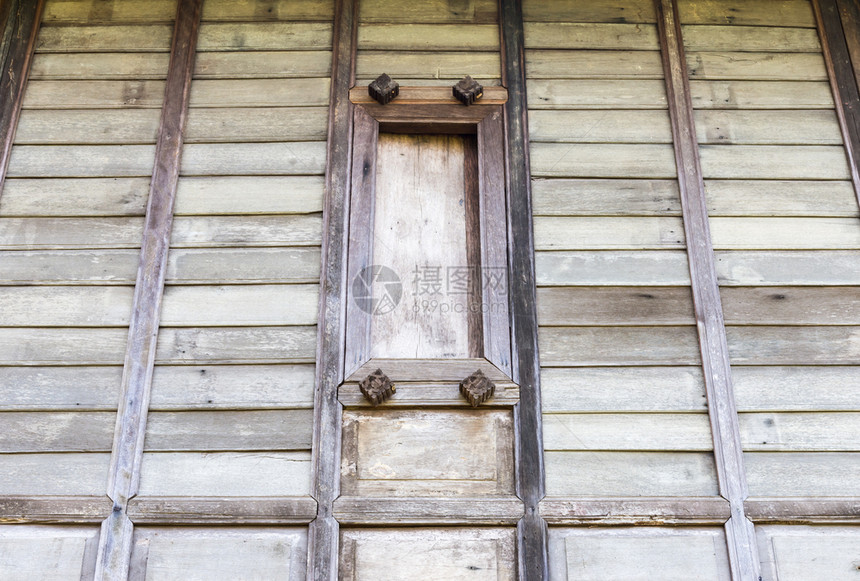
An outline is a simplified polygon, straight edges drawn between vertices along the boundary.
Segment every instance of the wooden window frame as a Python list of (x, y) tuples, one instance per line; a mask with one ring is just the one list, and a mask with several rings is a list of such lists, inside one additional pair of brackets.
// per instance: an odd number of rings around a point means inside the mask
[[(471, 264), (479, 264), (481, 268), (504, 268), (508, 274), (508, 253), (504, 121), (503, 107), (508, 93), (503, 87), (488, 87), (481, 101), (471, 106), (465, 106), (456, 101), (447, 88), (404, 87), (396, 100), (384, 106), (373, 101), (361, 87), (350, 91), (350, 100), (353, 104), (353, 126), (347, 262), (347, 300), (345, 356), (345, 375), (347, 379), (371, 359), (371, 314), (353, 306), (354, 298), (351, 282), (365, 268), (373, 264), (373, 232), (378, 138), (379, 132), (398, 133), (475, 135), (477, 142), (476, 176), (476, 213), (467, 212), (467, 249)], [(513, 376), (511, 360), (512, 348), (508, 284), (503, 289), (481, 284), (480, 303), (498, 308), (483, 310), (475, 325), (470, 324), (470, 356), (488, 361), (509, 377)], [(470, 163), (468, 150), (465, 164)], [(471, 221), (469, 214), (476, 215)]]

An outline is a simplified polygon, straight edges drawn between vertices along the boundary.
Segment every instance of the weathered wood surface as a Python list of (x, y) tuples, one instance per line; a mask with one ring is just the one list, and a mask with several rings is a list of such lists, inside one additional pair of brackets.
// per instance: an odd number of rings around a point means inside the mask
[(581, 413), (567, 414), (543, 414), (544, 448), (550, 451), (641, 451), (645, 450), (664, 451), (705, 451), (714, 449), (707, 413), (666, 414), (654, 413), (601, 413), (595, 414)]
[(717, 145), (703, 145), (700, 149), (703, 174), (705, 178), (751, 179), (809, 179), (842, 180), (851, 179), (843, 148), (835, 146), (813, 145), (778, 146), (744, 145), (723, 146)]
[(28, 216), (142, 216), (149, 191), (149, 178), (115, 178), (53, 179), (49, 178), (31, 179), (10, 179), (6, 181), (0, 204), (0, 215), (5, 217)]
[(163, 326), (203, 326), (208, 325), (229, 326), (280, 325), (312, 325), (316, 323), (316, 309), (318, 305), (318, 284), (302, 285), (265, 285), (239, 286), (235, 285), (214, 287), (206, 286), (170, 287), (165, 290), (161, 318)]
[(685, 244), (683, 226), (680, 219), (675, 217), (553, 217), (535, 217), (535, 246), (537, 250), (623, 249), (660, 249), (683, 248)]
[(165, 53), (85, 53), (65, 54), (39, 53), (34, 57), (31, 72), (33, 80), (104, 80), (115, 79), (141, 80), (148, 79), (157, 80), (166, 78), (168, 67), (169, 55)]
[(856, 249), (860, 244), (860, 225), (855, 218), (795, 218), (791, 217), (741, 218), (715, 217), (710, 220), (714, 247), (721, 250), (728, 249), (772, 249), (776, 250), (791, 249)]
[(300, 143), (252, 143), (196, 144), (186, 145), (183, 149), (181, 172), (183, 176), (198, 175), (321, 175), (325, 169), (325, 142), (314, 142)]
[(334, 502), (334, 513), (340, 523), (348, 525), (376, 525), (383, 523), (393, 526), (437, 525), (450, 526), (462, 525), (473, 526), (514, 525), (523, 517), (523, 502), (515, 497), (469, 497), (435, 498), (431, 501), (414, 498), (389, 498), (384, 502), (374, 499), (357, 497), (341, 496)]
[(555, 23), (531, 22), (524, 24), (524, 42), (526, 50), (541, 49), (587, 49), (655, 50), (659, 49), (656, 27), (652, 25), (612, 23), (584, 23), (571, 21)]
[[(444, 381), (430, 381), (407, 383), (400, 381), (396, 382), (397, 392), (385, 402), (387, 408), (398, 407), (471, 407), (470, 403), (464, 398), (459, 389), (459, 381), (466, 376), (465, 372), (460, 380)], [(495, 381), (495, 393), (491, 399), (481, 404), (481, 408), (496, 407), (510, 407), (519, 403), (520, 391), (517, 385), (508, 380), (506, 381)], [(358, 385), (354, 383), (346, 383), (338, 389), (338, 399), (345, 407), (358, 408), (369, 408), (373, 407), (362, 394)]]
[(0, 414), (0, 448), (5, 453), (81, 452), (110, 452), (116, 415), (112, 412), (10, 412)]
[(860, 345), (857, 340), (860, 335), (860, 328), (853, 326), (811, 326), (807, 327), (777, 326), (735, 326), (727, 328), (729, 347), (733, 365), (749, 364), (754, 365), (847, 365), (856, 364), (860, 353)]
[(724, 285), (860, 285), (860, 276), (856, 267), (860, 254), (855, 251), (830, 250), (826, 252), (814, 251), (772, 251), (752, 252), (732, 251), (716, 253), (719, 282)]
[(847, 181), (726, 180), (705, 180), (705, 188), (708, 201), (709, 217), (726, 216), (831, 216), (835, 217), (858, 216), (858, 207), (851, 182)]
[(529, 50), (526, 54), (525, 66), (530, 79), (662, 79), (659, 51), (655, 50), (643, 51), (588, 50), (582, 51), (548, 50)]
[[(680, 201), (677, 184), (674, 180), (598, 179), (553, 179), (535, 178), (531, 183), (534, 200), (534, 216), (570, 216), (635, 215), (639, 216), (668, 215), (680, 215)], [(536, 111), (531, 111), (529, 120), (534, 120)]]
[(362, 83), (366, 79), (374, 79), (384, 71), (395, 79), (404, 79), (403, 83), (406, 87), (407, 80), (434, 80), (433, 84), (439, 84), (439, 79), (450, 79), (456, 82), (467, 74), (480, 81), (498, 79), (500, 74), (498, 52), (462, 52), (436, 51), (432, 53), (420, 52), (406, 52), (370, 51), (363, 50), (358, 52), (356, 63), (356, 76)]
[(573, 326), (588, 325), (681, 325), (694, 323), (692, 296), (689, 288), (675, 287), (553, 287), (538, 289), (538, 320), (540, 324), (556, 326), (569, 325)]
[(690, 280), (686, 252), (669, 250), (657, 251), (634, 250), (628, 251), (601, 251), (569, 251), (537, 252), (535, 257), (537, 281), (539, 285), (553, 286), (560, 285), (622, 285), (626, 286), (651, 285), (690, 285)]
[(691, 499), (658, 497), (637, 497), (628, 499), (610, 498), (576, 499), (549, 498), (541, 502), (541, 510), (547, 521), (555, 525), (586, 525), (590, 526), (611, 525), (629, 525), (633, 526), (652, 525), (657, 521), (661, 524), (690, 525), (701, 524), (722, 525), (730, 515), (729, 505), (724, 499), (703, 497)]
[[(860, 497), (860, 454), (853, 452), (748, 452), (744, 454), (751, 497)], [(839, 478), (834, 478), (833, 474), (838, 474)]]
[(585, 3), (572, 3), (561, 0), (550, 0), (538, 2), (525, 2), (523, 8), (523, 20), (527, 22), (589, 22), (602, 23), (611, 22), (634, 23), (654, 23), (656, 19), (653, 3), (647, 0), (625, 0), (621, 1), (597, 0)]
[[(311, 497), (151, 497), (133, 498), (129, 503), (128, 510), (129, 516), (136, 525), (148, 524), (157, 525), (173, 524), (180, 520), (186, 525), (234, 525), (240, 522), (244, 525), (254, 524), (263, 525), (279, 525), (306, 524), (315, 518), (317, 506)], [(174, 531), (184, 529), (173, 527)]]
[(191, 109), (189, 116), (186, 143), (245, 142), (289, 141), (318, 141), (326, 138), (327, 107), (276, 107), (263, 109), (245, 108)]
[[(766, 579), (803, 579), (811, 581), (825, 581), (829, 579), (850, 579), (851, 575), (856, 576), (856, 548), (858, 540), (856, 527), (838, 527), (804, 526), (761, 526), (759, 536), (766, 551), (762, 558)], [(856, 512), (856, 504), (846, 506)]]
[(143, 454), (139, 496), (246, 496), (305, 496), (309, 493), (310, 475), (310, 452), (287, 452), (262, 451), (254, 452), (147, 452)]
[(552, 111), (536, 110), (529, 113), (529, 135), (531, 143), (541, 142), (562, 143), (671, 143), (671, 131), (668, 115), (665, 111)]
[(568, 497), (595, 496), (599, 497), (660, 496), (717, 496), (717, 476), (712, 452), (708, 452), (568, 451), (550, 451), (545, 454), (547, 473), (547, 497)]
[(710, 0), (706, 2), (697, 2), (693, 0), (682, 0), (679, 4), (679, 19), (684, 24), (721, 24), (767, 26), (799, 27), (814, 28), (815, 23), (810, 4), (803, 0), (778, 0), (774, 2), (747, 2), (743, 0)]
[(91, 573), (91, 561), (94, 554), (90, 550), (97, 542), (98, 528), (92, 527), (2, 526), (0, 530), (0, 576), (11, 579), (18, 578), (41, 579), (53, 581), (63, 579), (78, 579)]
[(257, 176), (253, 177), (221, 176), (216, 178), (204, 177), (194, 178), (190, 176), (179, 180), (175, 210), (175, 215), (232, 214), (261, 214), (321, 212), (324, 184), (323, 176)]
[(495, 382), (509, 382), (510, 378), (504, 373), (486, 360), (481, 358), (451, 359), (375, 359), (367, 362), (346, 377), (346, 381), (357, 382), (362, 380), (377, 368), (383, 368), (385, 372), (393, 382), (424, 382), (431, 381), (458, 382), (479, 368), (491, 380)]
[(360, 7), (358, 18), (361, 23), (385, 22), (432, 23), (437, 24), (458, 22), (475, 24), (488, 23), (496, 24), (497, 19), (497, 3), (491, 0), (466, 0), (457, 4), (453, 4), (443, 1), (433, 1), (416, 4), (407, 3), (398, 5), (396, 10), (391, 10), (391, 5), (381, 0), (366, 0)]
[(190, 107), (256, 107), (279, 106), (326, 106), (328, 102), (327, 96), (331, 80), (327, 78), (312, 78), (233, 80), (215, 80), (199, 79), (193, 83), (190, 103)]
[(821, 47), (816, 30), (809, 28), (795, 28), (772, 26), (745, 26), (733, 24), (727, 25), (690, 25), (682, 25), (683, 37), (686, 50), (691, 52), (704, 51), (718, 51), (783, 52), (800, 52), (815, 53), (820, 52)]
[(662, 144), (570, 144), (536, 143), (531, 146), (531, 163), (532, 175), (539, 177), (597, 177), (674, 178), (676, 173), (671, 146)]
[(822, 55), (811, 53), (737, 52), (697, 52), (688, 54), (687, 60), (690, 78), (700, 80), (755, 80), (759, 81), (774, 80), (807, 81), (826, 80), (827, 74)]
[[(663, 81), (653, 80), (610, 80), (579, 79), (575, 80), (559, 79), (535, 79), (530, 77), (528, 83), (528, 109), (562, 109), (566, 108), (585, 109), (665, 109), (667, 104)], [(830, 92), (825, 85), (823, 93)]]
[(127, 177), (151, 175), (155, 154), (155, 145), (101, 145), (69, 146), (65, 145), (47, 146), (32, 146), (20, 145), (13, 149), (7, 175), (11, 177), (99, 177), (108, 176)]
[[(24, 528), (19, 525), (30, 523), (46, 524), (51, 523), (100, 523), (111, 513), (111, 501), (103, 494), (98, 496), (39, 496), (10, 495), (0, 497), (0, 522), (13, 524), (22, 536), (28, 536), (27, 532), (21, 533)], [(8, 529), (4, 526), (0, 526), (0, 545), (16, 534), (13, 529)], [(47, 537), (52, 534), (46, 529), (33, 527), (31, 535), (37, 536), (43, 531)]]
[(772, 413), (741, 413), (739, 419), (744, 450), (750, 452), (792, 452), (796, 451), (809, 452), (860, 452), (860, 412), (802, 412)]
[[(47, 26), (43, 28), (37, 40), (36, 49), (37, 53), (76, 53), (99, 52), (168, 52), (172, 35), (172, 26), (168, 24), (140, 24), (138, 25), (115, 25)], [(55, 3), (51, 2), (48, 13), (52, 10)]]
[(229, 22), (234, 21), (255, 20), (316, 21), (331, 22), (333, 14), (333, 2), (329, 1), (320, 2), (315, 0), (265, 0), (261, 2), (254, 0), (250, 1), (246, 0), (237, 2), (233, 0), (211, 0), (204, 5), (203, 17), (204, 21), (224, 20)]
[(823, 287), (819, 288), (797, 287), (762, 288), (748, 287), (728, 287), (721, 289), (721, 297), (727, 324), (780, 325), (860, 325), (860, 287)]
[[(754, 499), (746, 501), (746, 511), (752, 520), (758, 524), (757, 530), (761, 531), (769, 522), (776, 523), (796, 523), (800, 525), (811, 524), (856, 524), (860, 519), (860, 501), (856, 498), (842, 498), (763, 499)], [(796, 525), (792, 528), (796, 530), (802, 528)], [(832, 526), (823, 530), (833, 530)]]
[(743, 412), (758, 411), (808, 411), (812, 410), (853, 411), (860, 409), (860, 385), (857, 381), (859, 371), (856, 366), (834, 366), (828, 367), (818, 366), (786, 367), (768, 366), (736, 366), (733, 371), (737, 404), (739, 411)]
[(499, 47), (498, 25), (494, 24), (421, 24), (406, 23), (402, 24), (365, 24), (360, 27), (358, 33), (358, 48), (364, 50), (417, 51), (421, 50), (446, 51), (497, 51)]
[(110, 2), (93, 9), (93, 4), (88, 0), (72, 0), (68, 1), (50, 3), (44, 17), (46, 23), (58, 24), (62, 23), (72, 24), (101, 22), (105, 23), (112, 22), (122, 23), (127, 22), (169, 22), (173, 20), (176, 14), (176, 0), (133, 0), (125, 2)]
[(239, 52), (202, 52), (197, 55), (194, 72), (194, 79), (282, 79), (326, 76), (330, 72), (331, 55), (330, 51), (270, 51)]
[(811, 81), (768, 81), (760, 80), (702, 81), (692, 80), (690, 84), (692, 101), (695, 108), (732, 109), (794, 109), (831, 108), (833, 104), (833, 97), (827, 82)]
[(698, 140), (700, 144), (740, 144), (831, 145), (843, 143), (835, 112), (826, 110), (820, 111), (698, 111), (695, 117)]
[(631, 365), (695, 365), (700, 363), (696, 328), (692, 326), (639, 327), (542, 327), (540, 333), (541, 365), (554, 367), (574, 366)]
[(320, 243), (321, 229), (321, 220), (319, 215), (246, 216), (178, 217), (174, 220), (174, 225), (171, 241), (171, 248), (196, 247), (282, 246), (315, 246)]
[(22, 105), (24, 109), (98, 108), (160, 108), (164, 93), (164, 81), (150, 80), (132, 81), (84, 81), (73, 80), (69, 81), (30, 81)]
[(0, 454), (0, 494), (7, 495), (43, 496), (47, 495), (62, 496), (103, 496), (110, 460), (110, 453), (44, 453), (40, 454)]
[[(331, 49), (332, 40), (332, 24), (328, 22), (294, 22), (210, 23), (201, 24), (198, 42), (198, 50), (202, 52), (219, 51), (255, 51), (266, 50), (289, 51), (302, 50), (306, 51)], [(204, 7), (204, 21), (206, 18), (206, 7)]]

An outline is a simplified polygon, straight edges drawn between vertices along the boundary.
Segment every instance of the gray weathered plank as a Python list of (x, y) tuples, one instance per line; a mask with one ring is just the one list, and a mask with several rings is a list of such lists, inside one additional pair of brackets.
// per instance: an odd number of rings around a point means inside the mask
[(358, 46), (360, 50), (380, 50), (403, 51), (430, 50), (435, 51), (493, 51), (499, 49), (499, 37), (497, 24), (420, 24), (406, 23), (404, 24), (365, 24), (360, 27), (358, 33)]
[(13, 148), (7, 175), (11, 177), (102, 177), (113, 176), (122, 177), (151, 176), (155, 153), (155, 145), (78, 145), (74, 146), (62, 145), (40, 146), (19, 145)]
[(822, 287), (818, 288), (798, 287), (725, 287), (720, 292), (727, 324), (806, 325), (860, 325), (860, 286), (848, 287)]
[(198, 52), (194, 70), (194, 79), (276, 79), (318, 77), (326, 76), (330, 70), (331, 52), (326, 50), (316, 51), (265, 51), (243, 52)]
[(528, 50), (525, 63), (530, 79), (662, 79), (659, 50), (642, 51), (587, 50), (581, 51), (550, 50)]
[(327, 107), (274, 107), (261, 109), (251, 108), (194, 108), (189, 113), (188, 125), (185, 143), (249, 142), (288, 141), (318, 141), (326, 138)]
[(110, 453), (46, 453), (42, 454), (0, 454), (0, 494), (28, 496), (48, 495), (103, 496), (105, 482), (107, 478), (110, 459)]
[(679, 218), (672, 217), (561, 217), (535, 217), (535, 245), (538, 250), (569, 250), (602, 249), (608, 250), (628, 248), (635, 249), (675, 249), (684, 247), (684, 237), (683, 226)]
[[(627, 80), (579, 79), (575, 80), (561, 79), (538, 79), (530, 78), (527, 84), (528, 92), (528, 105), (530, 109), (562, 109), (566, 108), (585, 109), (665, 109), (667, 105), (664, 83), (656, 80)], [(828, 95), (829, 88), (822, 84)]]
[(532, 22), (524, 24), (524, 43), (527, 50), (538, 49), (611, 49), (636, 50), (658, 50), (659, 46), (655, 25), (611, 23), (580, 23), (571, 21), (560, 23), (544, 23)]
[(531, 183), (534, 199), (534, 215), (539, 216), (555, 215), (562, 216), (585, 215), (589, 216), (612, 215), (635, 215), (640, 216), (665, 215), (680, 215), (680, 201), (677, 184), (674, 180), (596, 179), (546, 179), (536, 178)]
[(37, 40), (36, 51), (42, 53), (128, 52), (169, 52), (172, 33), (172, 27), (167, 24), (143, 24), (141, 25), (118, 25), (106, 26), (94, 25), (72, 26), (47, 26), (43, 28)]
[(186, 177), (179, 180), (175, 210), (176, 215), (233, 214), (246, 214), (307, 213), (321, 211), (324, 182), (323, 176), (262, 176), (254, 177), (220, 176), (216, 177)]
[(671, 145), (660, 144), (574, 144), (536, 143), (531, 145), (531, 174), (538, 177), (563, 177), (674, 178), (676, 174)]
[(802, 145), (842, 145), (842, 139), (837, 118), (834, 111), (710, 111), (697, 111), (695, 118), (699, 144), (738, 144), (767, 145), (771, 144)]
[(831, 250), (826, 251), (763, 251), (759, 252), (727, 251), (717, 253), (717, 268), (720, 285), (860, 285), (860, 274), (856, 267), (860, 256), (860, 252)]
[[(332, 25), (327, 22), (244, 22), (226, 23), (204, 22), (200, 28), (198, 43), (198, 51), (204, 52), (215, 51), (303, 50), (321, 50), (330, 49), (332, 40)], [(206, 16), (206, 8), (204, 8), (204, 20)]]
[(750, 25), (797, 27), (815, 28), (815, 23), (810, 4), (803, 0), (777, 0), (773, 2), (749, 2), (742, 0), (709, 0), (705, 2), (698, 2), (694, 0), (682, 0), (679, 4), (680, 21), (684, 23)]
[(398, 52), (362, 50), (358, 52), (356, 64), (356, 76), (360, 78), (367, 77), (373, 79), (384, 71), (393, 78), (416, 79), (433, 79), (437, 85), (440, 79), (458, 80), (468, 74), (477, 79), (497, 79), (500, 74), (500, 66), (498, 52), (469, 52), (437, 51), (432, 53), (422, 52)]
[(540, 340), (541, 364), (547, 367), (582, 366), (679, 365), (694, 365), (701, 363), (695, 326), (660, 327), (542, 327), (539, 334)]
[(782, 146), (774, 145), (704, 145), (700, 148), (702, 169), (706, 178), (751, 179), (808, 179), (841, 180), (850, 179), (850, 173), (842, 146), (808, 145)]
[(166, 79), (169, 56), (165, 53), (83, 53), (65, 54), (39, 53), (33, 60), (31, 75), (34, 80), (123, 80)]
[(848, 365), (855, 364), (860, 356), (860, 326), (733, 326), (727, 328), (728, 342), (733, 365)]
[(705, 451), (714, 449), (707, 413), (694, 413), (663, 414), (659, 413), (563, 413), (543, 414), (544, 448), (549, 451), (645, 451)]
[(626, 251), (571, 251), (537, 252), (536, 257), (537, 284), (550, 286), (559, 285), (669, 285), (690, 285), (690, 280), (686, 253), (682, 251), (644, 251), (640, 250)]
[(856, 366), (803, 366), (797, 367), (761, 366), (736, 366), (733, 371), (737, 404), (740, 411), (808, 411), (812, 410), (839, 411), (854, 411), (860, 408), (860, 369)]
[(726, 79), (741, 80), (789, 80), (802, 81), (827, 80), (827, 74), (821, 54), (806, 53), (738, 52), (697, 52), (688, 54), (687, 59), (690, 78), (695, 79), (720, 80)]
[(856, 452), (860, 451), (860, 413), (854, 412), (776, 413), (741, 413), (739, 417), (742, 441), (745, 451), (786, 452), (798, 451), (811, 452), (836, 452), (841, 451)]
[(685, 47), (687, 51), (740, 51), (763, 52), (806, 52), (813, 53), (820, 52), (821, 48), (816, 31), (810, 28), (796, 28), (772, 26), (742, 26), (734, 24), (726, 25), (706, 25), (688, 24), (682, 26)]
[(573, 3), (562, 0), (547, 0), (538, 2), (530, 1), (524, 3), (523, 12), (523, 17), (526, 22), (538, 21), (565, 22), (595, 22), (599, 23), (608, 22), (654, 23), (656, 18), (653, 3), (647, 0), (625, 0), (621, 1), (601, 0), (595, 0), (585, 3)]
[(189, 364), (210, 363), (234, 364), (239, 363), (308, 363), (314, 360), (313, 338), (317, 332), (314, 326), (295, 326), (293, 327), (205, 328), (164, 328), (160, 331), (155, 361), (162, 363)]
[(824, 216), (841, 217), (858, 215), (858, 207), (851, 182), (847, 181), (798, 181), (776, 180), (704, 180), (710, 216)]
[(529, 132), (530, 142), (575, 143), (671, 143), (671, 131), (668, 114), (664, 111), (556, 111), (536, 110), (529, 113)]
[(692, 101), (695, 108), (730, 109), (746, 108), (753, 109), (790, 109), (833, 108), (833, 97), (829, 85), (823, 81), (776, 81), (756, 80), (702, 81), (692, 80), (690, 84)]
[(695, 320), (693, 314), (692, 296), (689, 289), (681, 287), (551, 287), (538, 289), (538, 320), (541, 325), (561, 326), (600, 325), (677, 325), (692, 324)]
[[(745, 457), (751, 497), (860, 497), (860, 454), (853, 452), (747, 452)], [(839, 478), (834, 478), (833, 474), (839, 474)]]
[(857, 249), (860, 245), (860, 223), (854, 218), (795, 218), (767, 217), (761, 218), (731, 217), (715, 217), (710, 219), (714, 248), (722, 249)]
[(180, 173), (184, 176), (207, 175), (321, 175), (325, 169), (325, 142), (312, 141), (300, 143), (253, 143), (193, 144), (184, 146)]
[(164, 80), (91, 81), (72, 80), (68, 81), (31, 81), (24, 96), (23, 109), (98, 108), (157, 108), (161, 106), (164, 93)]

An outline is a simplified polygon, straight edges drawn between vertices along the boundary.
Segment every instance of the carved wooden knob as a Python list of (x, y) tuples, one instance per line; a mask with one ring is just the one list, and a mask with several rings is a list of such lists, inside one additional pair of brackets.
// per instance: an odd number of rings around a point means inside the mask
[(460, 80), (457, 84), (453, 86), (453, 96), (465, 105), (471, 105), (483, 96), (483, 87), (470, 76), (467, 75), (464, 79)]
[(391, 79), (387, 74), (384, 73), (368, 85), (368, 89), (369, 95), (382, 105), (386, 105), (399, 95), (399, 84)]
[(478, 370), (460, 382), (460, 392), (470, 403), (472, 407), (476, 407), (491, 398), (494, 394), (495, 388), (495, 384), (485, 376), (481, 370)]
[(383, 402), (396, 392), (396, 387), (384, 373), (379, 369), (370, 374), (363, 380), (359, 384), (360, 391), (371, 404), (375, 406)]

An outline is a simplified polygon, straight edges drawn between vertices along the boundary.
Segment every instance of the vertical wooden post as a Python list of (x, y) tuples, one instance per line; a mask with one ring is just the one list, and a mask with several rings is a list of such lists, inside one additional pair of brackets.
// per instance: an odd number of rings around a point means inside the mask
[(29, 73), (44, 4), (44, 0), (5, 0), (0, 8), (0, 30), (2, 34), (0, 48), (0, 104), (0, 196), (2, 194), (24, 92)]
[(519, 578), (526, 580), (546, 579), (548, 574), (547, 526), (539, 513), (539, 502), (545, 495), (539, 366), (533, 231), (524, 54), (524, 39), (521, 0), (500, 0), (499, 5), (502, 60), (502, 79), (508, 90), (508, 100), (505, 106), (505, 141), (508, 178), (509, 252), (512, 336), (514, 348), (513, 366), (515, 379), (520, 386), (520, 402), (515, 409), (517, 441), (517, 491), (525, 506), (525, 516), (518, 524)]
[(346, 278), (353, 107), (349, 99), (349, 90), (354, 83), (358, 4), (358, 0), (336, 0), (328, 137), (328, 153), (323, 225), (321, 286), (316, 364), (316, 380), (312, 461), (312, 493), (318, 504), (318, 516), (309, 527), (308, 579), (336, 581), (338, 574), (339, 526), (333, 514), (333, 504), (340, 491), (341, 406), (337, 398), (337, 388), (343, 378), (344, 366), (345, 318), (348, 282)]
[(174, 205), (180, 167), (180, 161), (202, 4), (202, 0), (179, 0), (172, 42), (170, 59), (146, 215), (122, 380), (122, 386), (112, 454), (107, 494), (114, 503), (113, 513), (103, 524), (97, 559), (96, 579), (105, 581), (127, 578), (132, 546), (132, 524), (126, 513), (129, 499), (137, 494), (156, 348)]
[(860, 75), (860, 10), (854, 2), (845, 0), (814, 0), (813, 5), (823, 52), (851, 173), (856, 196), (860, 204), (860, 141)]
[(693, 296), (706, 389), (720, 494), (730, 502), (731, 516), (725, 525), (732, 576), (737, 581), (759, 579), (760, 567), (753, 525), (744, 513), (744, 501), (748, 495), (737, 414), (734, 398), (728, 346), (715, 266), (715, 259), (710, 235), (706, 199), (697, 141), (686, 60), (676, 0), (655, 0), (658, 27), (672, 130)]

